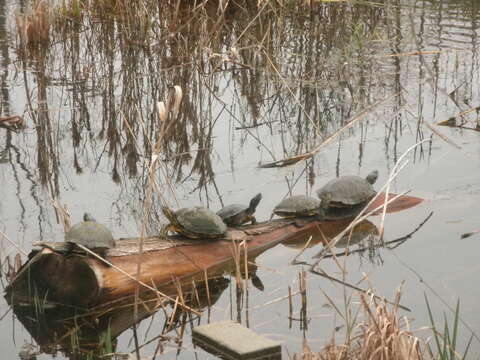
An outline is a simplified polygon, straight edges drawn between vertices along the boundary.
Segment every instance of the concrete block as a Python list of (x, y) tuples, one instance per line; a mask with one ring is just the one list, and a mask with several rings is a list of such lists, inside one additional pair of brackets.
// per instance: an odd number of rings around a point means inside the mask
[(213, 353), (227, 359), (238, 360), (236, 359), (274, 360), (281, 359), (281, 343), (266, 338), (260, 335), (238, 323), (231, 321), (223, 321), (200, 326), (193, 329), (193, 342), (209, 352)]

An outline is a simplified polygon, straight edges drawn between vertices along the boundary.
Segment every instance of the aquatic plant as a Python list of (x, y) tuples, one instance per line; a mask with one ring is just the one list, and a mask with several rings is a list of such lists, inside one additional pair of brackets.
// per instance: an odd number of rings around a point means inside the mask
[(442, 360), (447, 360), (466, 359), (473, 339), (473, 334), (471, 335), (462, 356), (459, 352), (457, 340), (458, 340), (458, 336), (460, 313), (460, 299), (458, 299), (453, 317), (453, 324), (449, 323), (444, 312), (444, 316), (443, 333), (441, 333), (436, 325), (428, 297), (424, 294), (426, 304), (431, 325), (434, 341), (436, 348), (435, 359)]

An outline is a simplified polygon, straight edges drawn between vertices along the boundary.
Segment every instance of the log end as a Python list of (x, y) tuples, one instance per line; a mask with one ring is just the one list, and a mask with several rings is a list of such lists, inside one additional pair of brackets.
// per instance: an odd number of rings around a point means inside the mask
[(66, 256), (51, 251), (47, 249), (44, 249), (38, 253), (28, 262), (24, 266), (7, 288), (6, 291), (6, 297), (10, 303), (17, 304), (33, 303), (37, 302), (44, 303), (51, 301), (57, 304), (65, 304), (83, 307), (91, 306), (97, 302), (99, 298), (101, 285), (96, 270), (85, 260), (88, 258), (81, 256)]

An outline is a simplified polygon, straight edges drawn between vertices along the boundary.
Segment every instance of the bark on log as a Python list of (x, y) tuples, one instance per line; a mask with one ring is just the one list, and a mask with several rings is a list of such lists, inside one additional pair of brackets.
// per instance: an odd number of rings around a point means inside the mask
[[(134, 276), (137, 269), (137, 262), (141, 260), (141, 272), (139, 280), (149, 285), (153, 285), (171, 297), (177, 293), (175, 281), (191, 284), (191, 280), (200, 281), (205, 280), (205, 271), (211, 276), (222, 274), (233, 266), (232, 246), (237, 246), (244, 239), (249, 262), (266, 250), (280, 243), (303, 238), (307, 240), (310, 233), (319, 227), (323, 235), (331, 238), (340, 232), (349, 224), (349, 220), (333, 221), (320, 221), (309, 219), (272, 221), (230, 230), (226, 239), (215, 241), (190, 240), (177, 236), (170, 236), (166, 238), (152, 237), (144, 240), (144, 254), (138, 255), (138, 238), (117, 240), (115, 249), (108, 250), (106, 259), (116, 267), (108, 266), (95, 258), (75, 253), (65, 254), (62, 249), (64, 243), (45, 243), (40, 251), (32, 252), (30, 258), (7, 288), (7, 299), (11, 302), (32, 302), (34, 297), (56, 303), (82, 307), (88, 307), (103, 303), (112, 302), (132, 296), (137, 283), (114, 268), (117, 267)], [(389, 213), (406, 209), (421, 203), (422, 199), (413, 197), (403, 196), (388, 206)], [(384, 196), (380, 196), (369, 208), (373, 209), (384, 203)], [(145, 288), (140, 287), (140, 292), (145, 296), (149, 295)]]

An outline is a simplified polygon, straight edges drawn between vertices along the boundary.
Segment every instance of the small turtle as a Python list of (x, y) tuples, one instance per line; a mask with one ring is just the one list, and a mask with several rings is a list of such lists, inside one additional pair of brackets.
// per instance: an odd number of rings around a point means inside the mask
[(221, 217), (225, 224), (232, 227), (241, 225), (251, 221), (252, 225), (256, 223), (256, 219), (253, 215), (258, 205), (262, 198), (262, 194), (260, 193), (253, 197), (250, 201), (248, 206), (241, 204), (234, 204), (228, 205), (224, 207), (217, 212), (217, 215)]
[(335, 219), (353, 216), (357, 212), (372, 198), (377, 194), (372, 186), (378, 178), (378, 171), (375, 170), (368, 174), (365, 179), (357, 176), (343, 176), (330, 181), (317, 191), (317, 195), (321, 200), (321, 205), (325, 212), (326, 218)]
[(205, 238), (213, 239), (223, 237), (227, 231), (227, 227), (219, 216), (210, 210), (202, 207), (183, 208), (175, 212), (167, 207), (161, 207), (164, 214), (170, 222), (168, 228), (186, 237), (194, 239)]
[(83, 217), (84, 221), (76, 224), (65, 234), (65, 242), (83, 245), (103, 257), (104, 257), (107, 250), (115, 246), (115, 242), (111, 232), (107, 227), (97, 222), (89, 213), (85, 213)]
[(273, 213), (281, 217), (303, 217), (310, 216), (321, 215), (321, 203), (318, 199), (311, 197), (303, 195), (294, 195), (283, 200), (274, 208)]

